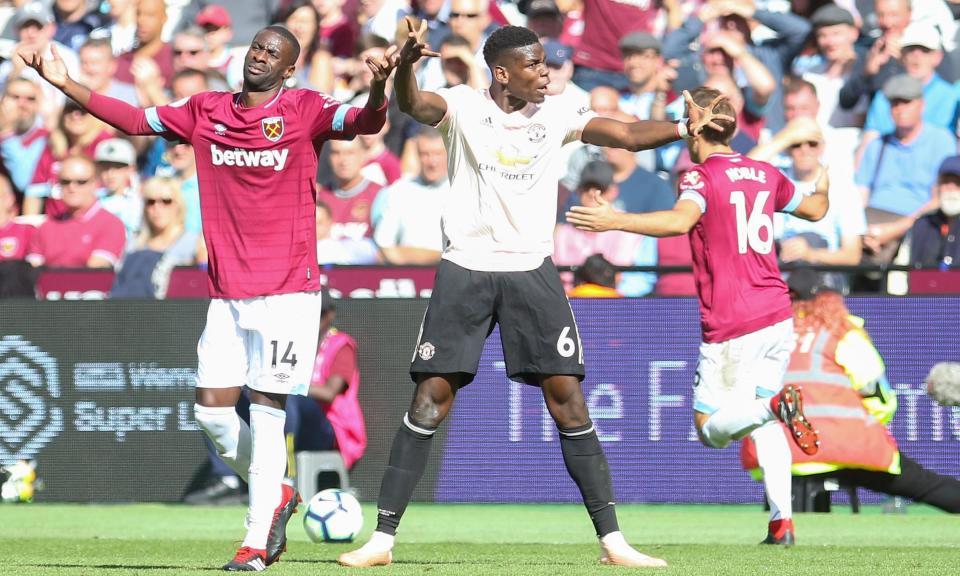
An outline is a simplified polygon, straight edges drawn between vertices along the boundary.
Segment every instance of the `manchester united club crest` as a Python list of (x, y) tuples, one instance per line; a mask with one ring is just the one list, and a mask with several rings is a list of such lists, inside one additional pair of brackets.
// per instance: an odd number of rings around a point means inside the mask
[(284, 124), (283, 117), (272, 117), (262, 119), (261, 122), (262, 133), (266, 139), (272, 142), (277, 142), (282, 137), (284, 130)]

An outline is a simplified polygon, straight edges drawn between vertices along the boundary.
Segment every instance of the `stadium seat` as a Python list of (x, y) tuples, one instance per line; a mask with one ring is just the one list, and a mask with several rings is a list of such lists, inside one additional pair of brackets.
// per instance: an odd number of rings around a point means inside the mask
[(335, 487), (330, 485), (321, 485), (320, 480), (321, 474), (329, 473), (337, 477), (340, 489), (349, 490), (349, 476), (343, 460), (338, 451), (301, 451), (296, 453), (296, 478), (297, 490), (306, 501), (320, 490), (326, 488)]
[(793, 476), (794, 512), (830, 512), (831, 506), (831, 492), (845, 491), (848, 496), (852, 513), (859, 513), (860, 505), (856, 487), (845, 483), (828, 474), (808, 476)]

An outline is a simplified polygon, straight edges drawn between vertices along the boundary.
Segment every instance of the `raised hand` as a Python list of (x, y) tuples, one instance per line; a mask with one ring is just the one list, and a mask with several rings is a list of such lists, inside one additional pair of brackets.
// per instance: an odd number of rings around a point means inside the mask
[(573, 206), (566, 214), (567, 221), (578, 229), (587, 231), (600, 232), (615, 229), (616, 225), (615, 219), (617, 214), (609, 203), (604, 199), (599, 191), (595, 190), (593, 193), (593, 199), (596, 204), (595, 206)]
[(427, 20), (422, 20), (417, 30), (414, 30), (413, 24), (410, 18), (406, 17), (405, 19), (409, 30), (407, 39), (399, 53), (399, 64), (411, 65), (420, 60), (423, 56), (434, 57), (440, 57), (439, 53), (432, 50), (425, 40), (428, 26)]
[(386, 82), (391, 73), (398, 64), (399, 60), (397, 54), (398, 50), (396, 46), (389, 46), (382, 57), (365, 57), (364, 61), (373, 74), (373, 82)]
[(38, 52), (25, 53), (18, 51), (18, 55), (26, 65), (37, 71), (41, 77), (57, 88), (63, 89), (69, 79), (69, 77), (66, 65), (60, 56), (54, 44), (50, 44), (50, 48), (52, 53), (52, 58), (45, 58)]
[(716, 113), (714, 108), (720, 103), (727, 100), (726, 96), (721, 94), (714, 98), (707, 107), (702, 107), (695, 103), (688, 91), (684, 90), (683, 96), (687, 106), (688, 122), (688, 131), (693, 136), (698, 135), (707, 126), (717, 131), (721, 131), (725, 128), (716, 121), (735, 122), (735, 118), (728, 115)]

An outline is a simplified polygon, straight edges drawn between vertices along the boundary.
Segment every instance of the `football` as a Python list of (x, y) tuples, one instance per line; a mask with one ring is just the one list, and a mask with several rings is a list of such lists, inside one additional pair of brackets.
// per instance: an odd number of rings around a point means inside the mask
[(304, 518), (304, 528), (310, 539), (316, 542), (351, 542), (359, 533), (363, 524), (363, 518), (361, 506), (353, 495), (340, 489), (327, 489), (315, 494), (308, 504)]

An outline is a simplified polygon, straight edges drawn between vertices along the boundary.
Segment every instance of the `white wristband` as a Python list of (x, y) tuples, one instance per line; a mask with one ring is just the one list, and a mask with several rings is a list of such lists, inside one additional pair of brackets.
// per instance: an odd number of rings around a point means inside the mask
[(677, 124), (677, 130), (678, 134), (681, 139), (688, 139), (692, 136), (689, 132), (687, 125), (689, 118), (681, 118)]

